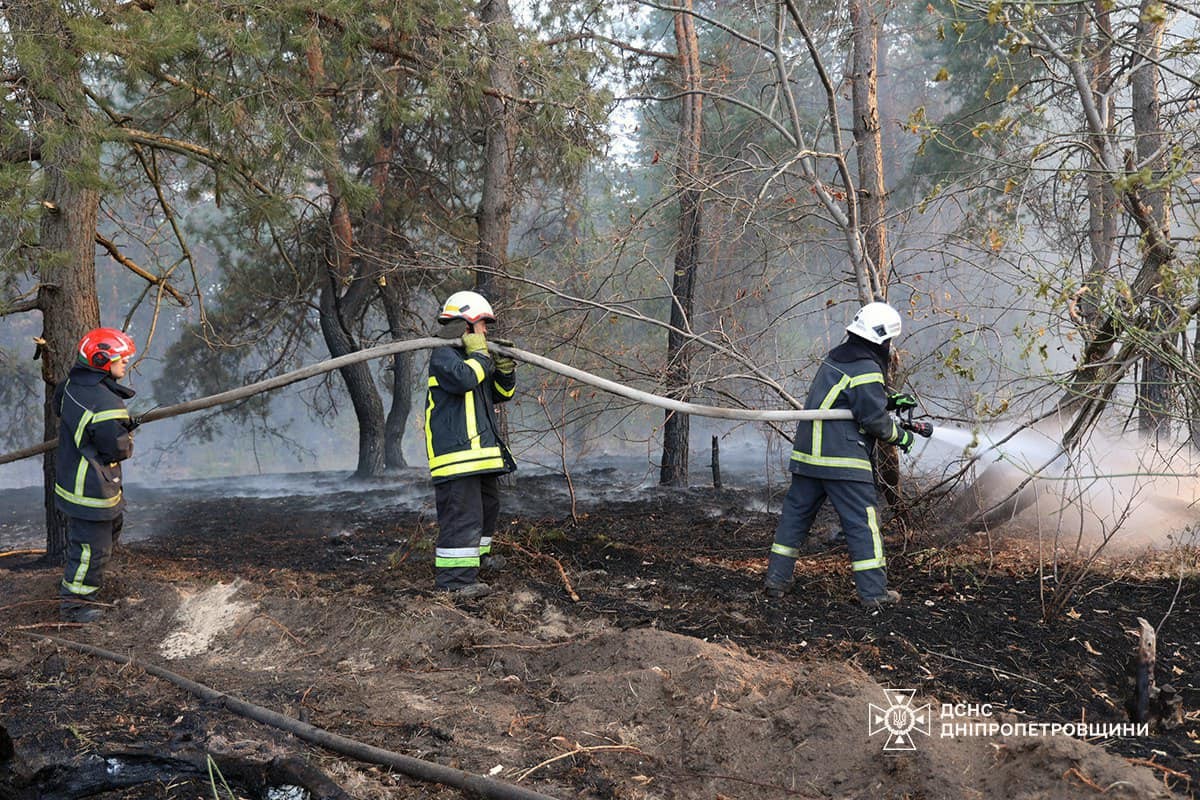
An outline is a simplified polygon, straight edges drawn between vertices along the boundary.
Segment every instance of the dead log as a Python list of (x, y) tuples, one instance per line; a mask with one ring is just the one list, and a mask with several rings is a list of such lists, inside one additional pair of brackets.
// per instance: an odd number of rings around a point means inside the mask
[(186, 678), (167, 669), (91, 645), (42, 634), (19, 632), (23, 636), (45, 641), (97, 656), (116, 663), (136, 667), (173, 684), (215, 706), (224, 708), (243, 717), (283, 730), (301, 739), (357, 760), (389, 767), (412, 778), (456, 788), (471, 796), (477, 796), (491, 800), (556, 800), (551, 796), (485, 776), (472, 773), (376, 747), (339, 735), (232, 696)]
[(208, 781), (208, 759), (210, 755), (217, 770), (230, 785), (259, 796), (266, 796), (270, 790), (288, 786), (300, 787), (314, 800), (349, 800), (349, 795), (322, 773), (296, 757), (262, 759), (231, 753), (187, 751), (164, 754), (144, 748), (122, 748), (91, 753), (65, 761), (44, 765), (32, 775), (9, 774), (4, 797), (14, 800), (72, 800), (164, 781), (191, 778)]

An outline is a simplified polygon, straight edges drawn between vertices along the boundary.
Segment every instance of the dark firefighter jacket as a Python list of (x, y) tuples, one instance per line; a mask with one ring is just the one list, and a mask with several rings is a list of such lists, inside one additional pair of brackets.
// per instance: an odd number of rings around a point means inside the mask
[(135, 394), (133, 390), (119, 384), (108, 373), (77, 364), (55, 391), (53, 402), (60, 418), (58, 442), (55, 460), (56, 473), (55, 490), (57, 508), (68, 516), (95, 521), (113, 520), (121, 514), (125, 505), (122, 487), (122, 471), (120, 462), (132, 456), (133, 445), (128, 412), (123, 401)]
[(850, 340), (832, 349), (818, 370), (806, 401), (806, 409), (848, 409), (853, 413), (854, 420), (803, 420), (799, 422), (789, 467), (792, 473), (820, 479), (873, 482), (872, 455), (876, 439), (890, 444), (901, 438), (902, 433), (886, 409), (887, 400), (882, 367), (886, 362), (885, 352), (852, 335)]
[(469, 475), (512, 472), (516, 467), (508, 448), (499, 437), (494, 404), (509, 400), (515, 392), (515, 374), (495, 372), (492, 359), (479, 353), (468, 357), (463, 349), (447, 346), (433, 350), (430, 358), (425, 426), (428, 461), (434, 484)]

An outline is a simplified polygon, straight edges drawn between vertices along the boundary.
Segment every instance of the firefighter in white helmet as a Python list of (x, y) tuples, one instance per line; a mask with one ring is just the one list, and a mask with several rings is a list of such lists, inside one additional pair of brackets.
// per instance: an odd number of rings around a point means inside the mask
[(855, 584), (860, 601), (870, 608), (900, 602), (900, 593), (888, 589), (872, 460), (876, 441), (894, 445), (907, 453), (915, 440), (912, 432), (901, 427), (888, 411), (914, 402), (908, 395), (888, 394), (884, 376), (888, 370), (891, 340), (901, 332), (901, 317), (894, 308), (884, 302), (872, 302), (862, 307), (847, 327), (848, 339), (830, 351), (816, 373), (805, 406), (812, 409), (849, 409), (854, 419), (799, 421), (789, 468), (792, 478), (770, 552), (764, 590), (768, 598), (780, 598), (794, 586), (794, 565), (815, 518), (827, 497), (839, 515), (850, 553)]
[(434, 349), (430, 357), (425, 430), (430, 472), (435, 489), (439, 530), (435, 555), (435, 588), (466, 598), (488, 595), (490, 587), (477, 579), (481, 568), (500, 568), (503, 557), (490, 553), (499, 511), (498, 476), (516, 469), (514, 460), (500, 436), (494, 405), (511, 400), (515, 391), (515, 360), (489, 351), (486, 336), (488, 323), (496, 320), (491, 306), (485, 298), (473, 291), (458, 291), (449, 297), (438, 314), (439, 334), (455, 344)]

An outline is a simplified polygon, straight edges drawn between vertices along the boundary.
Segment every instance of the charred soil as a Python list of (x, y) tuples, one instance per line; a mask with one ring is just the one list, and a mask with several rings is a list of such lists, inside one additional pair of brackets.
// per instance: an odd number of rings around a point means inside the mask
[[(1200, 632), (1197, 554), (1180, 549), (1096, 562), (1051, 621), (1043, 621), (1077, 567), (1028, 536), (1000, 538), (914, 530), (888, 537), (890, 581), (905, 596), (901, 606), (872, 614), (853, 601), (846, 551), (827, 538), (837, 527), (823, 519), (798, 567), (796, 591), (767, 603), (759, 589), (777, 516), (754, 511), (745, 492), (691, 489), (607, 503), (572, 518), (523, 507), (520, 493), (510, 493), (497, 542), (509, 565), (489, 580), (497, 591), (480, 600), (459, 603), (432, 592), (434, 523), (427, 515), (361, 503), (356, 492), (299, 505), (293, 497), (200, 499), (177, 503), (157, 521), (155, 535), (119, 550), (105, 590), (112, 602), (101, 621), (82, 627), (56, 623), (55, 570), (23, 555), (0, 559), (0, 797), (22, 797), (89, 759), (196, 753), (261, 762), (282, 756), (302, 758), (356, 798), (452, 798), (460, 794), (315, 748), (272, 728), (242, 719), (133, 667), (114, 664), (35, 638), (42, 633), (83, 641), (167, 668), (237, 697), (379, 747), (485, 774), (561, 798), (783, 798), (1142, 797), (1195, 796), (1200, 779)], [(1174, 727), (1155, 725), (1149, 735), (1090, 739), (1059, 735), (943, 735), (943, 723), (1124, 723), (1137, 617), (1159, 626), (1157, 679), (1183, 694), (1185, 717)], [(870, 708), (893, 704), (884, 689), (914, 689), (913, 709), (928, 706), (929, 735), (913, 729), (914, 750), (884, 752), (888, 731), (871, 734)], [(98, 797), (192, 798), (212, 795), (209, 777), (200, 769), (110, 789)], [(266, 796), (245, 781), (234, 785), (237, 797)], [(976, 712), (973, 718), (942, 716), (943, 705)], [(524, 478), (525, 493), (545, 478)]]

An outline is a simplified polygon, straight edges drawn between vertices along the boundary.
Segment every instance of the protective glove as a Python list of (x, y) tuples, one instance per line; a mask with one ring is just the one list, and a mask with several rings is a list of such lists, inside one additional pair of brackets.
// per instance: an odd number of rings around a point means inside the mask
[(515, 370), (516, 364), (515, 360), (507, 356), (496, 353), (491, 355), (493, 356), (496, 371), (503, 374), (512, 374)]
[(888, 395), (886, 408), (890, 411), (913, 409), (918, 405), (916, 398), (909, 394), (905, 393), (893, 393)]
[(479, 353), (490, 358), (488, 351), (486, 338), (485, 334), (469, 332), (462, 335), (462, 341), (468, 357)]
[(132, 433), (134, 431), (143, 424), (143, 415), (132, 415), (123, 423), (127, 430)]
[(910, 452), (915, 440), (913, 433), (905, 429), (900, 429), (899, 433), (900, 435), (894, 443), (896, 447), (903, 451), (906, 455)]

